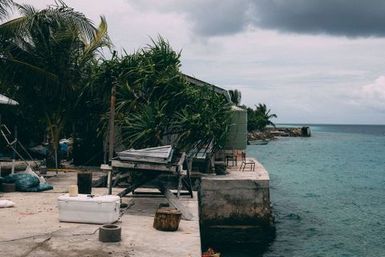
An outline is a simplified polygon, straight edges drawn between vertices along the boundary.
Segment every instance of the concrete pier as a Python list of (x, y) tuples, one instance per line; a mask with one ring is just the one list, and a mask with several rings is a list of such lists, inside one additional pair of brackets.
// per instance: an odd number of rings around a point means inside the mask
[[(191, 198), (183, 197), (182, 202), (193, 213), (194, 217), (191, 221), (182, 220), (177, 232), (163, 232), (155, 230), (152, 226), (155, 212), (160, 203), (167, 203), (166, 199), (162, 195), (141, 197), (137, 195), (129, 195), (121, 200), (130, 206), (122, 216), (118, 223), (122, 228), (122, 241), (118, 243), (102, 243), (98, 241), (98, 231), (99, 225), (68, 223), (58, 222), (57, 197), (68, 191), (68, 186), (76, 183), (76, 172), (64, 173), (60, 172), (58, 176), (49, 178), (48, 182), (54, 185), (54, 190), (38, 193), (24, 193), (18, 192), (0, 194), (0, 199), (7, 199), (15, 202), (17, 207), (6, 209), (0, 209), (0, 247), (3, 256), (96, 256), (100, 257), (115, 256), (157, 257), (170, 256), (185, 256), (197, 257), (201, 256), (201, 249), (212, 247), (221, 250), (221, 245), (232, 243), (252, 244), (261, 248), (266, 247), (274, 236), (270, 204), (269, 185), (270, 178), (263, 166), (254, 159), (248, 159), (256, 163), (254, 172), (247, 166), (244, 171), (239, 171), (241, 162), (236, 166), (231, 166), (226, 170), (230, 173), (226, 175), (204, 175), (201, 180), (199, 195), (199, 218), (198, 214), (198, 197)], [(102, 188), (92, 188), (92, 194), (106, 194), (108, 189)], [(113, 195), (122, 190), (114, 187)]]
[(269, 183), (270, 179), (268, 173), (258, 161), (248, 157), (248, 161), (255, 161), (255, 171), (250, 171), (249, 164), (244, 171), (239, 171), (241, 161), (238, 165), (228, 168), (229, 175), (214, 175), (203, 177), (201, 183), (201, 187), (199, 192), (200, 204), (199, 203), (202, 242), (207, 245), (214, 245), (228, 242), (233, 243), (237, 242), (242, 243), (263, 243), (267, 240), (270, 240), (274, 231), (272, 224), (272, 216), (270, 202)]
[[(57, 197), (64, 193), (68, 192), (68, 186), (76, 183), (76, 173), (59, 173), (58, 177), (53, 177), (47, 180), (54, 185), (54, 190), (38, 193), (24, 193), (20, 192), (10, 193), (0, 193), (0, 199), (7, 199), (15, 202), (16, 206), (12, 208), (0, 209), (0, 242), (1, 256), (30, 256), (49, 257), (53, 256), (66, 257), (76, 256), (101, 257), (113, 256), (124, 257), (132, 256), (139, 257), (163, 257), (176, 256), (197, 257), (201, 256), (201, 251), (197, 197), (182, 197), (182, 203), (195, 215), (191, 221), (181, 220), (178, 231), (172, 232), (164, 232), (156, 230), (152, 227), (155, 213), (160, 203), (167, 203), (166, 199), (160, 195), (142, 197), (129, 195), (121, 200), (130, 206), (116, 223), (122, 227), (122, 241), (118, 243), (103, 243), (98, 240), (98, 229), (101, 225), (58, 222)], [(106, 194), (107, 188), (92, 188), (92, 194)], [(121, 188), (114, 188), (114, 194), (122, 190)]]

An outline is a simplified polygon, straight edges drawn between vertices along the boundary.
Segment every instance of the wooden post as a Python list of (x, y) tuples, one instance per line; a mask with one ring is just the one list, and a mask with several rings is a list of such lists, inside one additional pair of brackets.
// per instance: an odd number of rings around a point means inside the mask
[(167, 188), (162, 184), (160, 183), (158, 186), (159, 191), (164, 195), (170, 204), (170, 205), (174, 207), (182, 213), (182, 218), (185, 220), (192, 220), (194, 216), (193, 215), (189, 210), (188, 208), (184, 206), (178, 198)]
[[(111, 93), (110, 111), (109, 124), (109, 141), (108, 139), (109, 148), (108, 157), (110, 163), (112, 159), (114, 152), (114, 145), (115, 133), (114, 123), (115, 113), (116, 93), (116, 86), (115, 82), (112, 86)], [(112, 171), (109, 171), (108, 182), (108, 194), (111, 195), (112, 193)]]
[(114, 145), (114, 136), (115, 138), (114, 131), (114, 124), (115, 112), (116, 94), (116, 86), (115, 83), (112, 87), (111, 92), (110, 112), (109, 123), (109, 152), (108, 158), (109, 156), (109, 161), (111, 161), (113, 157)]

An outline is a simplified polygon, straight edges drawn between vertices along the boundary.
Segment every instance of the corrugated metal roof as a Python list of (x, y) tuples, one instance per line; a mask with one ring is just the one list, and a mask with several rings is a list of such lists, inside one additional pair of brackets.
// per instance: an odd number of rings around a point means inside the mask
[(188, 75), (184, 74), (183, 74), (188, 82), (189, 82), (195, 85), (203, 87), (203, 86), (208, 87), (212, 89), (216, 92), (225, 96), (228, 101), (231, 102), (230, 96), (227, 90), (217, 86), (204, 81), (198, 79)]

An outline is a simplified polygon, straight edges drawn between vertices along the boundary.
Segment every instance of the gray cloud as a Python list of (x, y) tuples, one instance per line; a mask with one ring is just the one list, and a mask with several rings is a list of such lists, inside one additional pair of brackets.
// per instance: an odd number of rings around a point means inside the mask
[(310, 34), (327, 34), (340, 36), (357, 37), (368, 37), (370, 36), (381, 37), (385, 36), (385, 0), (221, 0), (197, 0), (199, 1), (179, 2), (169, 1), (169, 10), (172, 9), (186, 13), (193, 23), (195, 31), (201, 35), (206, 36), (210, 36), (232, 34), (243, 31), (249, 25), (262, 28), (271, 29), (283, 32)]
[(185, 14), (188, 19), (192, 24), (194, 30), (198, 35), (205, 36), (210, 36), (232, 34), (242, 31), (244, 28), (250, 21), (248, 13), (252, 8), (253, 3), (249, 0), (197, 0), (191, 1), (169, 0), (153, 0), (133, 1), (125, 0), (143, 11), (151, 9), (162, 12), (172, 12)]
[(188, 13), (194, 22), (194, 28), (199, 34), (207, 36), (215, 35), (232, 34), (242, 31), (249, 21), (248, 16), (248, 12), (251, 8), (251, 4), (248, 0), (228, 1), (215, 0), (211, 1), (199, 1), (197, 5), (195, 1), (187, 5)]
[(254, 23), (261, 27), (290, 32), (315, 34), (316, 33), (324, 33), (334, 35), (339, 35), (352, 37), (385, 36), (385, 1), (381, 0), (295, 0), (289, 1), (285, 0), (254, 0), (255, 10)]

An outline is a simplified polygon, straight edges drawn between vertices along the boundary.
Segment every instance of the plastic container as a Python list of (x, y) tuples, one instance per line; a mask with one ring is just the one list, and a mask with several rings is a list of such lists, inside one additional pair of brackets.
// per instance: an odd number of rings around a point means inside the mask
[(69, 194), (66, 194), (58, 197), (59, 219), (60, 221), (69, 222), (86, 223), (103, 224), (107, 224), (115, 222), (119, 219), (120, 205), (120, 197), (111, 195), (99, 196), (92, 197), (84, 194), (80, 194), (76, 197), (70, 197)]

